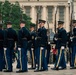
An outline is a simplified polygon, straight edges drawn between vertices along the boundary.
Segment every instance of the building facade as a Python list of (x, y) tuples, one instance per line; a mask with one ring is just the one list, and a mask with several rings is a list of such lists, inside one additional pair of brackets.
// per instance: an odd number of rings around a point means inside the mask
[[(56, 23), (57, 25), (57, 21), (60, 20), (64, 21), (65, 23), (64, 22), (64, 27), (67, 31), (68, 32), (70, 28), (70, 10), (68, 0), (7, 0), (10, 1), (12, 3), (16, 2), (14, 1), (19, 1), (20, 5), (22, 8), (24, 12), (25, 13), (27, 13), (25, 14), (29, 16), (33, 19), (30, 20), (34, 23), (36, 23), (37, 18), (37, 14), (38, 12), (38, 16), (39, 18), (37, 19), (42, 19), (48, 21), (49, 23), (50, 30), (54, 32), (55, 19), (56, 19)], [(76, 9), (75, 11), (76, 5), (76, 0), (74, 0), (74, 16), (73, 16), (76, 20)], [(46, 21), (45, 27), (48, 28), (47, 22)], [(1, 1), (6, 1), (4, 0), (0, 0)], [(55, 16), (56, 13), (56, 18)]]

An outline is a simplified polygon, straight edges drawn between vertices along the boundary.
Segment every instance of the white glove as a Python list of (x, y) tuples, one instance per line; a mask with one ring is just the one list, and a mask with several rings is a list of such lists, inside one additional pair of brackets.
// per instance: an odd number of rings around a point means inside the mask
[(45, 48), (41, 47), (41, 51), (42, 50)]
[(50, 44), (50, 42), (47, 43)]
[(70, 40), (73, 41), (73, 37), (70, 37)]
[(19, 52), (21, 49), (22, 48), (18, 48)]
[(57, 40), (57, 38), (53, 38), (55, 39), (56, 42)]
[(66, 48), (63, 46), (61, 46), (62, 51), (64, 49)]
[(37, 37), (35, 37), (35, 40), (37, 40)]
[(32, 51), (35, 49), (31, 48)]
[(7, 49), (8, 48), (4, 48), (5, 52)]
[(73, 39), (73, 37), (70, 37), (70, 39)]

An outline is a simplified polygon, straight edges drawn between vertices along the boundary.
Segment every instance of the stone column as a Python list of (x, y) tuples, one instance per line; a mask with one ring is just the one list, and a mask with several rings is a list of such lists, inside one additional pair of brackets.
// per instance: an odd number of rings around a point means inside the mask
[(70, 15), (69, 10), (69, 6), (67, 4), (66, 8), (66, 12), (64, 20), (65, 18), (65, 22), (66, 26), (64, 27), (66, 27), (66, 31), (69, 32), (70, 28), (69, 24), (70, 26)]
[[(41, 18), (46, 21), (47, 19), (47, 14), (46, 5), (44, 6), (43, 4), (42, 9), (42, 14), (41, 12), (42, 16)], [(46, 29), (47, 28), (47, 24), (45, 24)]]
[(43, 7), (42, 12), (42, 19), (45, 20), (46, 20), (47, 16), (46, 10), (46, 6), (41, 6)]
[(35, 6), (31, 6), (31, 22), (35, 23)]

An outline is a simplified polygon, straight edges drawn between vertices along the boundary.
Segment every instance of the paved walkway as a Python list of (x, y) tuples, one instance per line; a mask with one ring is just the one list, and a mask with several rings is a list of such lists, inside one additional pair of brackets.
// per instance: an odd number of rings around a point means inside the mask
[[(53, 67), (53, 64), (52, 66), (51, 64), (48, 71), (40, 72), (34, 72), (34, 70), (28, 70), (28, 72), (26, 73), (16, 73), (16, 71), (17, 71), (15, 67), (16, 65), (16, 63), (13, 64), (14, 68), (14, 71), (12, 73), (8, 73), (0, 72), (0, 75), (76, 75), (76, 69), (70, 70), (70, 68), (68, 64), (67, 65), (67, 69), (66, 70), (62, 70), (56, 71), (49, 69)], [(27, 66), (30, 67), (30, 66), (31, 65)]]

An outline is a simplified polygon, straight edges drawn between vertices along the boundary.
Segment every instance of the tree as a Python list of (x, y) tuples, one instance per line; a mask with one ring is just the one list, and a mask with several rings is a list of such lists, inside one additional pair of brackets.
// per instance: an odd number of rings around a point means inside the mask
[(2, 2), (0, 2), (0, 22), (2, 22), (2, 10), (1, 12), (2, 6)]
[[(19, 24), (21, 20), (25, 20), (26, 22), (26, 26), (28, 29), (31, 22), (31, 18), (27, 16), (27, 15), (23, 13), (22, 9), (19, 4), (20, 3), (16, 1), (15, 4), (12, 4), (8, 1), (3, 2), (5, 3), (0, 2), (1, 9), (0, 7), (1, 12), (0, 12), (2, 15), (2, 19), (4, 24), (6, 25), (6, 22), (10, 20), (13, 24), (13, 28), (16, 30), (20, 29), (19, 28)], [(4, 27), (5, 27), (5, 26), (4, 25)]]

